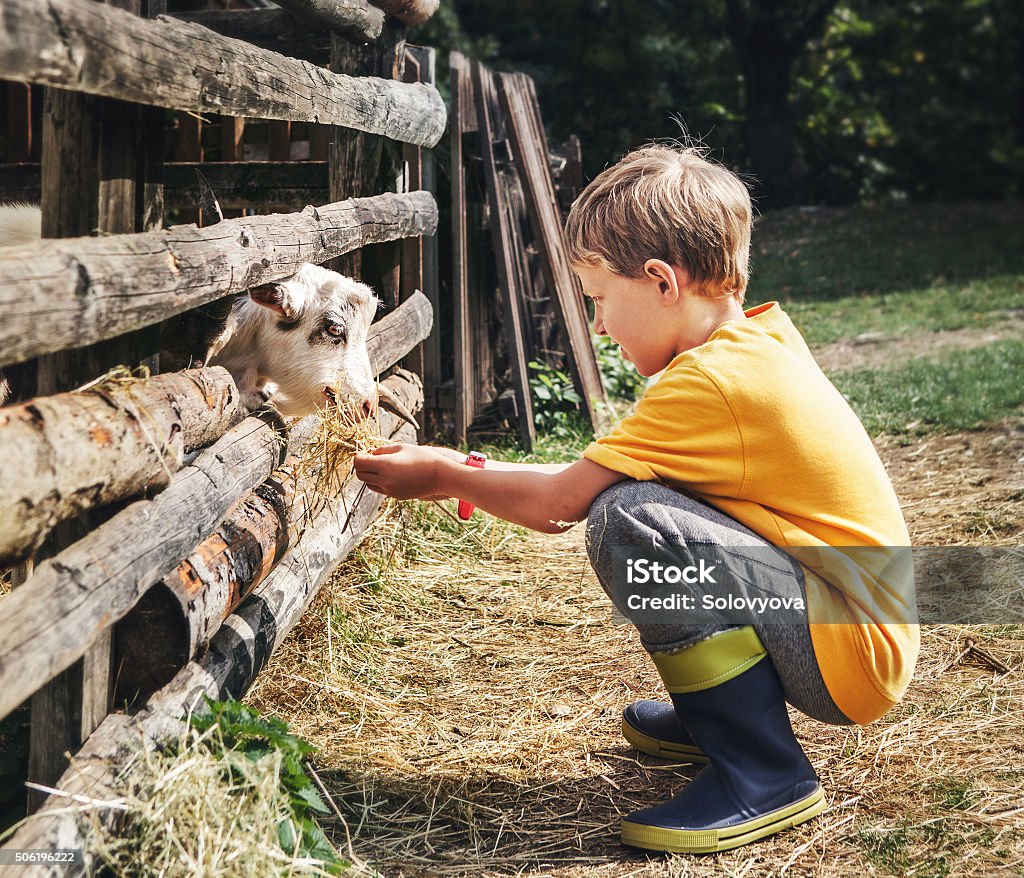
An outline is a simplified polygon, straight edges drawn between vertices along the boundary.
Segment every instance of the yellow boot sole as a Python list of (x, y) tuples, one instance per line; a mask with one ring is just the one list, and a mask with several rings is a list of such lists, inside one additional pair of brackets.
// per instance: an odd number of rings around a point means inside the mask
[(635, 749), (652, 756), (671, 759), (675, 761), (696, 764), (707, 764), (709, 760), (696, 745), (686, 745), (676, 744), (652, 737), (635, 728), (624, 718), (622, 722), (622, 735)]
[(815, 792), (797, 802), (751, 820), (730, 827), (706, 830), (678, 830), (635, 823), (623, 819), (621, 826), (621, 839), (623, 844), (647, 850), (677, 853), (711, 853), (732, 849), (766, 837), (805, 822), (820, 814), (826, 807), (823, 789), (819, 786)]

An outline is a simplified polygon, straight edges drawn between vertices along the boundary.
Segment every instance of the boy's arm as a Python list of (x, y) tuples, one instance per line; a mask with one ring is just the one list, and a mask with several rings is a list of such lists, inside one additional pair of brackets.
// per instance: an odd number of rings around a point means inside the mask
[(557, 533), (586, 518), (593, 501), (602, 490), (627, 477), (583, 458), (571, 464), (519, 464), (489, 461), (484, 470), (463, 465), (464, 456), (450, 454), (448, 450), (408, 445), (394, 445), (376, 449), (373, 453), (356, 455), (355, 473), (371, 490), (401, 499), (455, 497), (465, 500), (496, 516), (538, 531)]

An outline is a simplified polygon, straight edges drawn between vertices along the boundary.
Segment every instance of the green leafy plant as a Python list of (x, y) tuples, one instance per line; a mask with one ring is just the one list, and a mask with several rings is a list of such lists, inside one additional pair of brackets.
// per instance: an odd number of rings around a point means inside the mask
[(329, 810), (305, 769), (304, 761), (315, 749), (311, 744), (290, 732), (287, 724), (277, 718), (261, 716), (258, 712), (235, 700), (217, 701), (206, 697), (206, 710), (191, 717), (191, 726), (199, 732), (205, 732), (216, 726), (216, 735), (201, 738), (211, 750), (222, 748), (226, 767), (233, 781), (244, 781), (244, 774), (237, 769), (235, 760), (241, 758), (256, 762), (275, 752), (282, 757), (281, 782), (290, 802), (290, 813), (283, 816), (278, 825), (279, 842), (285, 851), (293, 851), (299, 856), (312, 857), (322, 862), (324, 868), (337, 875), (350, 864), (340, 858), (316, 821), (315, 814), (328, 814)]
[(646, 379), (638, 373), (634, 367), (623, 359), (618, 345), (607, 336), (596, 336), (595, 341), (595, 352), (606, 392), (611, 399), (627, 401), (633, 401), (641, 395), (646, 385)]
[(532, 361), (527, 365), (531, 371), (530, 384), (534, 413), (535, 426), (539, 432), (553, 435), (557, 438), (573, 438), (582, 428), (581, 397), (575, 389), (571, 377), (564, 371), (536, 361)]

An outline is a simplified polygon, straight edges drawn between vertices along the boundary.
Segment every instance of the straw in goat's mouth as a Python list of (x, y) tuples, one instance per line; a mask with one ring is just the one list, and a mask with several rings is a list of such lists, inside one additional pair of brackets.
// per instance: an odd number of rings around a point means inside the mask
[(313, 496), (322, 501), (338, 496), (351, 474), (354, 455), (387, 444), (387, 440), (381, 436), (377, 418), (365, 418), (360, 411), (350, 404), (327, 403), (320, 413), (320, 423), (301, 451), (296, 475), (307, 483)]

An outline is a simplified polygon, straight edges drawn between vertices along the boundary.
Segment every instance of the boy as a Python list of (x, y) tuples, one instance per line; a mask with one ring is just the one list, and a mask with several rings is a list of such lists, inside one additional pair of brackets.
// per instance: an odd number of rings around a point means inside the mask
[[(751, 222), (750, 195), (737, 177), (690, 149), (648, 145), (598, 175), (573, 206), (566, 228), (570, 260), (595, 308), (594, 330), (613, 339), (643, 377), (663, 373), (623, 421), (570, 465), (533, 465), (490, 462), (478, 469), (453, 450), (397, 445), (356, 457), (356, 473), (371, 489), (397, 498), (459, 497), (493, 514), (539, 531), (556, 532), (587, 517), (588, 555), (607, 594), (636, 627), (671, 697), (672, 705), (643, 700), (625, 708), (624, 736), (643, 752), (708, 764), (678, 796), (663, 804), (630, 814), (622, 822), (623, 843), (656, 851), (707, 852), (732, 848), (809, 820), (825, 808), (824, 792), (790, 725), (786, 703), (827, 724), (871, 723), (899, 700), (909, 681), (918, 651), (912, 580), (899, 548), (910, 541), (894, 492), (867, 434), (844, 400), (820, 371), (797, 330), (774, 301), (744, 312)], [(652, 558), (676, 576), (654, 582)]]

